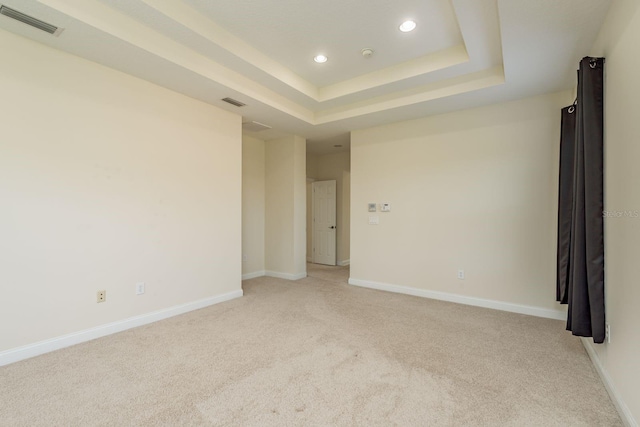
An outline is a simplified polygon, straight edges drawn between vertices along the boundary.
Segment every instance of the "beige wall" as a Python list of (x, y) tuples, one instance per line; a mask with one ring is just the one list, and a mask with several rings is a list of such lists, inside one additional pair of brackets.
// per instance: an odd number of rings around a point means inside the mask
[(312, 209), (312, 182), (316, 180), (307, 177), (306, 188), (306, 234), (307, 238), (306, 243), (306, 258), (308, 262), (312, 261), (313, 248), (312, 223), (313, 218)]
[[(351, 151), (351, 279), (361, 281), (394, 285), (540, 308), (558, 314), (561, 309), (555, 302), (555, 272), (558, 158), (560, 109), (571, 101), (570, 94), (565, 92), (352, 132)], [(367, 202), (391, 202), (392, 212), (376, 212), (380, 225), (368, 225)], [(466, 280), (457, 280), (457, 269), (465, 269)]]
[(243, 136), (242, 141), (242, 245), (243, 260), (242, 269), (243, 276), (254, 275), (264, 275), (265, 269), (265, 142), (261, 140), (247, 136)]
[(296, 135), (284, 138), (267, 141), (265, 154), (266, 174), (265, 196), (266, 200), (265, 211), (265, 266), (268, 274), (289, 279), (294, 279), (306, 276), (306, 140)]
[[(637, 187), (640, 182), (640, 169), (637, 164), (640, 157), (640, 94), (638, 42), (640, 38), (640, 3), (634, 0), (615, 0), (591, 54), (606, 57), (605, 74), (605, 210), (613, 212), (640, 212), (640, 192)], [(640, 218), (629, 216), (605, 218), (605, 276), (607, 320), (611, 328), (611, 344), (594, 345), (603, 367), (618, 395), (628, 419), (634, 419), (636, 424), (640, 421), (640, 319), (640, 287), (637, 282), (640, 275)]]
[(311, 262), (313, 252), (312, 219), (313, 221), (312, 202), (312, 188), (311, 183), (317, 179), (313, 178), (317, 175), (317, 161), (318, 155), (307, 152), (306, 157), (306, 175), (307, 179), (306, 184), (306, 206), (307, 210), (306, 215), (306, 234), (307, 238), (306, 255), (307, 261)]
[[(241, 290), (241, 117), (138, 79), (0, 30), (2, 62), (0, 69), (0, 119), (2, 123), (0, 153), (0, 351), (164, 309)], [(135, 283), (146, 282), (146, 294), (135, 296)], [(107, 302), (96, 304), (96, 291), (107, 290)]]
[[(348, 151), (330, 154), (320, 155), (307, 155), (307, 176), (317, 181), (330, 180), (336, 180), (336, 223), (337, 227), (336, 238), (336, 257), (339, 265), (344, 265), (349, 263), (350, 255), (350, 154)], [(308, 242), (307, 251), (308, 257), (311, 257), (312, 251), (312, 214), (309, 212), (307, 220), (307, 238)], [(310, 209), (311, 203), (311, 192), (309, 187), (308, 192), (308, 209)]]
[(294, 220), (293, 224), (294, 232), (294, 255), (295, 277), (306, 277), (306, 139), (294, 135), (294, 143), (295, 161), (293, 173), (294, 193)]
[(341, 221), (339, 224), (341, 228), (341, 233), (339, 233), (338, 259), (340, 265), (346, 265), (350, 263), (350, 220), (351, 186), (350, 163), (350, 158), (349, 161), (349, 170), (343, 170), (342, 175), (341, 216), (340, 214)]
[(315, 178), (318, 174), (318, 159), (319, 155), (311, 153), (307, 153), (306, 156), (306, 174), (308, 178)]

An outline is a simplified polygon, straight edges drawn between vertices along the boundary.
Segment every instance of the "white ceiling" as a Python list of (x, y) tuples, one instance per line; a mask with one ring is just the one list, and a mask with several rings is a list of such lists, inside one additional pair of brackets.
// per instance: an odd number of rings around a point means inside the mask
[[(264, 140), (295, 133), (309, 139), (309, 150), (318, 153), (334, 150), (333, 145), (348, 146), (350, 130), (567, 89), (575, 87), (575, 70), (580, 58), (588, 55), (609, 7), (611, 0), (322, 0), (0, 0), (2, 4), (66, 29), (58, 38), (0, 15), (1, 28), (103, 64), (242, 115), (244, 121), (259, 121), (274, 129), (247, 133)], [(406, 19), (414, 19), (419, 26), (412, 33), (401, 33), (397, 27)], [(248, 104), (240, 109), (220, 101), (227, 96)], [(312, 59), (318, 52), (330, 57), (326, 64), (317, 64)], [(360, 53), (363, 48), (374, 49), (373, 57), (365, 58)]]

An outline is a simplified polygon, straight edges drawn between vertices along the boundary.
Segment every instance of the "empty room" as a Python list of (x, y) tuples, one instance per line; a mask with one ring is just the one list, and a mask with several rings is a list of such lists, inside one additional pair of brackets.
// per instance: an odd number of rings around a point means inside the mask
[(0, 426), (637, 426), (640, 419), (640, 267), (640, 119), (640, 3), (636, 0), (236, 0), (0, 0)]

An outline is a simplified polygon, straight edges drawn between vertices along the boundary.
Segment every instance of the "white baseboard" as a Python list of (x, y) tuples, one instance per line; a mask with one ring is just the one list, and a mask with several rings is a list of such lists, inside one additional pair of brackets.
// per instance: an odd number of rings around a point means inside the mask
[(266, 274), (265, 270), (261, 270), (261, 271), (252, 272), (252, 273), (243, 274), (242, 277), (242, 281), (247, 280), (259, 277), (265, 276)]
[(152, 312), (69, 334), (20, 347), (0, 352), (0, 366), (6, 365), (67, 347), (151, 323), (234, 299), (243, 296), (242, 289), (232, 292)]
[(561, 320), (566, 320), (566, 312), (558, 310), (548, 309), (537, 307), (504, 302), (435, 291), (424, 290), (415, 288), (350, 278), (348, 283), (352, 285), (391, 292), (445, 301), (468, 305), (481, 307), (529, 315), (546, 318)]
[(350, 259), (346, 259), (348, 260), (339, 261), (338, 264), (340, 266), (345, 266), (350, 265)]
[(265, 274), (266, 276), (284, 279), (289, 280), (297, 280), (308, 277), (307, 276), (307, 272), (295, 274), (277, 272), (273, 271), (266, 271)]
[(624, 424), (629, 427), (638, 427), (638, 423), (629, 409), (619, 394), (606, 370), (602, 364), (594, 347), (592, 339), (588, 338), (581, 338), (582, 343), (590, 358), (603, 383)]

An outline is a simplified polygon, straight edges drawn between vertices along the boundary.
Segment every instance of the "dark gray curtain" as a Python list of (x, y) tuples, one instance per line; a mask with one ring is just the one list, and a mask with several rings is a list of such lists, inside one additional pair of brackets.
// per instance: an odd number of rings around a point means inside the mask
[(562, 109), (560, 151), (559, 199), (558, 212), (558, 236), (557, 259), (557, 292), (556, 299), (563, 304), (568, 304), (568, 296), (567, 292), (569, 275), (569, 253), (571, 238), (571, 223), (573, 204), (573, 170), (576, 117), (576, 107), (573, 105)]
[(578, 95), (575, 104), (562, 110), (562, 122), (560, 152), (557, 273), (557, 301), (568, 305), (567, 329), (577, 336), (592, 337), (595, 343), (602, 343), (605, 339), (604, 267), (603, 178), (603, 108), (604, 58), (593, 58), (587, 57), (582, 59), (578, 73)]

